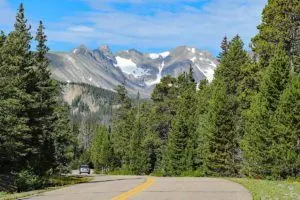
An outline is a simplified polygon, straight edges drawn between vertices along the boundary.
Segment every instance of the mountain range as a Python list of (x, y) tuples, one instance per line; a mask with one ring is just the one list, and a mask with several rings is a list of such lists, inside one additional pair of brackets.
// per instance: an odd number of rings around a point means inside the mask
[(168, 75), (175, 77), (188, 70), (191, 65), (193, 67), (195, 80), (198, 82), (203, 79), (207, 79), (208, 81), (212, 81), (214, 75), (214, 71), (218, 64), (217, 59), (210, 53), (206, 51), (202, 51), (192, 47), (184, 46), (180, 46), (165, 52), (159, 53), (143, 53), (133, 49), (121, 51), (113, 53), (107, 45), (102, 46), (95, 50), (91, 50), (82, 45), (69, 52), (52, 52), (47, 55), (50, 61), (51, 70), (53, 78), (63, 82), (71, 83), (83, 83), (113, 91), (118, 84), (125, 84), (130, 94), (134, 95), (139, 91), (143, 97), (150, 97), (152, 91), (155, 85), (160, 82), (161, 78)]

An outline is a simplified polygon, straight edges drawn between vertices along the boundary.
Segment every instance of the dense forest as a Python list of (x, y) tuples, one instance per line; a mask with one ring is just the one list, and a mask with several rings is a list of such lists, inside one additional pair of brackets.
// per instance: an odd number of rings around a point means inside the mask
[(102, 172), (111, 171), (127, 174), (153, 174), (167, 176), (232, 176), (236, 177), (245, 176), (260, 178), (284, 179), (290, 177), (300, 177), (300, 77), (300, 4), (298, 0), (269, 0), (262, 14), (262, 22), (258, 27), (259, 32), (252, 40), (251, 44), (252, 56), (246, 51), (242, 40), (238, 35), (230, 40), (225, 36), (221, 44), (221, 51), (218, 57), (219, 65), (215, 73), (214, 79), (211, 84), (204, 80), (199, 85), (194, 81), (192, 69), (177, 78), (165, 77), (154, 89), (151, 103), (141, 103), (138, 96), (135, 103), (130, 99), (124, 86), (117, 87), (119, 109), (114, 113), (112, 127), (109, 131), (104, 127), (100, 127), (96, 130), (94, 138), (87, 154), (94, 167)]
[[(269, 0), (262, 14), (262, 22), (258, 27), (258, 34), (252, 38), (250, 47), (254, 55), (249, 55), (242, 40), (238, 35), (231, 39), (224, 37), (218, 58), (219, 64), (212, 82), (204, 80), (199, 83), (195, 82), (192, 68), (177, 78), (166, 76), (156, 85), (150, 101), (141, 100), (139, 93), (135, 99), (129, 97), (124, 85), (116, 87), (116, 94), (88, 87), (89, 92), (94, 93), (96, 97), (107, 96), (107, 110), (101, 114), (111, 113), (112, 117), (107, 124), (95, 115), (90, 119), (88, 115), (90, 107), (81, 102), (82, 96), (75, 98), (70, 106), (80, 111), (83, 115), (76, 115), (63, 101), (61, 84), (50, 78), (49, 65), (46, 55), (49, 49), (46, 45), (47, 38), (41, 21), (34, 39), (24, 14), (24, 7), (20, 4), (13, 31), (6, 35), (1, 31), (0, 39), (0, 189), (11, 184), (20, 185), (30, 178), (40, 184), (38, 178), (63, 173), (69, 170), (71, 165), (77, 168), (79, 164), (90, 163), (99, 173), (148, 174), (167, 176), (226, 176), (236, 177), (245, 176), (259, 178), (283, 179), (300, 175), (300, 30), (300, 0)], [(80, 135), (87, 131), (90, 138), (85, 145)], [(31, 49), (32, 40), (36, 46), (35, 52)]]

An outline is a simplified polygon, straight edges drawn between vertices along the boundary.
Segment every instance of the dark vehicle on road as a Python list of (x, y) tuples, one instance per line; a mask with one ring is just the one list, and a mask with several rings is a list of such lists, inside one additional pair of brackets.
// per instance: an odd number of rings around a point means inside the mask
[(90, 169), (89, 165), (80, 165), (79, 170), (79, 174), (85, 173), (90, 174)]

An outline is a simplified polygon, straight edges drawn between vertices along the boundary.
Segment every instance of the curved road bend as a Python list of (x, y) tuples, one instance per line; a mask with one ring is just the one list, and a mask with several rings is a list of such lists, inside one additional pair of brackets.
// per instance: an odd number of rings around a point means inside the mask
[(93, 181), (90, 182), (63, 188), (57, 190), (46, 192), (34, 197), (28, 198), (26, 199), (37, 200), (107, 200), (111, 199), (116, 200), (123, 200), (127, 199), (134, 200), (252, 200), (251, 196), (247, 190), (240, 185), (223, 179), (207, 178), (164, 178), (166, 177), (158, 178), (159, 177), (150, 178), (139, 176), (95, 176)]

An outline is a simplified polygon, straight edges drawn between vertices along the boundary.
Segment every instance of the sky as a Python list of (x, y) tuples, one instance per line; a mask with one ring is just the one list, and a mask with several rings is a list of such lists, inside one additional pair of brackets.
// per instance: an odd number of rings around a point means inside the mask
[(245, 48), (248, 48), (251, 39), (257, 32), (257, 26), (261, 20), (261, 12), (268, 0), (0, 0), (0, 30), (4, 30), (7, 33), (12, 30), (18, 6), (22, 2), (25, 8), (25, 14), (29, 24), (32, 26), (32, 34), (34, 34), (39, 20), (42, 20), (46, 28), (46, 33), (48, 37), (48, 45), (52, 51), (70, 51), (74, 48), (82, 44), (92, 49), (95, 49), (104, 44), (109, 45), (113, 52), (133, 48), (145, 52), (162, 52), (180, 45), (186, 45), (209, 51), (216, 55), (218, 54), (221, 41), (225, 35), (231, 38), (237, 34), (241, 36), (245, 44)]

